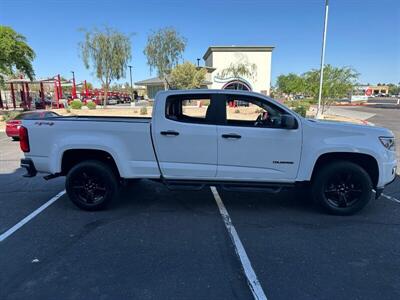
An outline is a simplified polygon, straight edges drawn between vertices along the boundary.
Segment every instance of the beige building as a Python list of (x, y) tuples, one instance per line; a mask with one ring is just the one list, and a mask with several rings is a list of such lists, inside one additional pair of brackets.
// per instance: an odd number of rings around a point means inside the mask
[[(269, 46), (210, 46), (207, 50), (203, 57), (206, 67), (210, 67), (216, 70), (208, 74), (207, 80), (213, 83), (207, 87), (214, 89), (236, 89), (249, 90), (269, 95), (271, 84), (271, 70), (272, 52), (275, 47)], [(249, 74), (243, 75), (243, 72), (238, 72), (240, 68), (249, 70)]]
[[(271, 87), (271, 68), (272, 52), (275, 47), (269, 46), (210, 46), (207, 50), (203, 57), (205, 63), (204, 67), (199, 66), (198, 68), (206, 68), (207, 72), (206, 79), (202, 88), (219, 89), (230, 89), (249, 90), (269, 95)], [(147, 79), (134, 83), (137, 85), (146, 87), (148, 98), (153, 99), (158, 91), (165, 89), (166, 85), (165, 81), (157, 77)]]

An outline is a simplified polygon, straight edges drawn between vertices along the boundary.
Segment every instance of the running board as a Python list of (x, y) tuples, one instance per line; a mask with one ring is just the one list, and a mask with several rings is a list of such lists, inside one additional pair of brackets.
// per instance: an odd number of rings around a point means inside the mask
[(222, 189), (227, 191), (234, 192), (262, 192), (274, 194), (281, 192), (282, 188), (281, 186), (277, 187), (270, 187), (264, 186), (266, 187), (255, 186), (247, 185), (249, 186), (221, 185)]
[(219, 186), (223, 189), (227, 191), (240, 192), (257, 192), (278, 193), (284, 188), (290, 188), (296, 185), (293, 183), (280, 183), (258, 182), (237, 182), (215, 181), (208, 181), (176, 180), (167, 180), (165, 179), (161, 181), (166, 185), (169, 190), (176, 190), (197, 191), (201, 190), (205, 187), (212, 186)]
[(164, 181), (164, 183), (169, 190), (174, 191), (199, 191), (203, 189), (206, 185), (204, 184), (194, 183), (175, 181)]

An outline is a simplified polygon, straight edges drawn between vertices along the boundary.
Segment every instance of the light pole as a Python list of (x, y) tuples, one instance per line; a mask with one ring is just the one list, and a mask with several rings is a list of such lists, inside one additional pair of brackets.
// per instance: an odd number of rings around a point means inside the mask
[(199, 68), (200, 64), (199, 66), (200, 60), (200, 58), (197, 58), (197, 65)]
[(316, 117), (319, 118), (322, 116), (321, 105), (322, 92), (323, 82), (324, 62), (325, 58), (326, 35), (327, 31), (328, 20), (329, 0), (325, 0), (325, 15), (324, 22), (323, 37), (322, 46), (321, 57), (320, 74), (319, 93), (318, 98), (318, 102), (317, 113)]
[(132, 66), (130, 65), (128, 65), (130, 73), (130, 82), (131, 92), (132, 100), (134, 100), (133, 97), (133, 92), (132, 77)]
[(75, 99), (76, 99), (77, 95), (76, 94), (76, 89), (75, 78), (74, 71), (71, 71), (71, 72), (73, 76), (72, 81), (73, 79), (72, 94), (72, 98)]

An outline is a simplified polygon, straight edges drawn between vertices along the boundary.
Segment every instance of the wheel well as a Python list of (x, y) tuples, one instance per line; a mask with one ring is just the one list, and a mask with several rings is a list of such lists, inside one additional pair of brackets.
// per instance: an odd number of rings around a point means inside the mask
[(343, 160), (349, 161), (358, 165), (364, 169), (369, 175), (372, 181), (374, 187), (376, 187), (378, 182), (379, 176), (379, 171), (378, 164), (375, 158), (370, 155), (366, 154), (358, 153), (353, 153), (339, 152), (337, 153), (327, 153), (320, 156), (317, 160), (314, 167), (312, 177), (313, 178), (319, 169), (323, 166), (334, 161)]
[(61, 170), (61, 175), (65, 175), (68, 174), (69, 170), (77, 164), (89, 160), (95, 160), (100, 161), (106, 164), (111, 167), (112, 171), (114, 172), (117, 177), (120, 177), (119, 171), (114, 159), (111, 154), (105, 151), (100, 150), (80, 149), (72, 149), (64, 152), (62, 157)]

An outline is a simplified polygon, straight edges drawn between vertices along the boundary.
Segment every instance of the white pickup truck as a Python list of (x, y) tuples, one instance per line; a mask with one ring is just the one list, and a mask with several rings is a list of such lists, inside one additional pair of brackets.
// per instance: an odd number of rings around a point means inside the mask
[[(396, 160), (394, 135), (390, 130), (376, 127), (319, 121), (303, 118), (275, 100), (257, 93), (229, 90), (171, 90), (157, 93), (151, 118), (101, 117), (59, 117), (36, 120), (24, 119), (20, 131), (20, 144), (25, 156), (20, 165), (28, 170), (26, 176), (35, 176), (37, 172), (47, 173), (46, 180), (58, 176), (66, 176), (66, 189), (70, 199), (81, 208), (89, 210), (103, 209), (117, 195), (119, 185), (123, 180), (144, 178), (161, 181), (171, 188), (200, 188), (206, 185), (217, 185), (234, 190), (264, 189), (271, 192), (298, 185), (310, 185), (312, 198), (330, 213), (344, 215), (352, 214), (364, 207), (372, 197), (374, 189), (378, 198), (385, 186), (394, 180), (396, 172)], [(202, 103), (203, 107), (195, 107), (195, 103)], [(240, 107), (232, 108), (234, 103), (239, 103)], [(240, 109), (249, 113), (239, 114)]]

